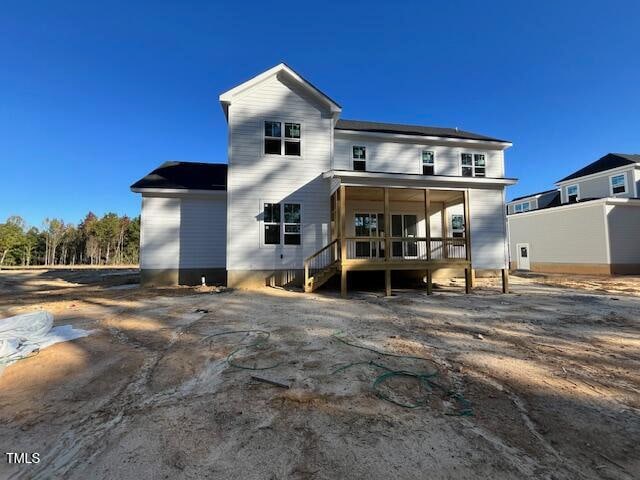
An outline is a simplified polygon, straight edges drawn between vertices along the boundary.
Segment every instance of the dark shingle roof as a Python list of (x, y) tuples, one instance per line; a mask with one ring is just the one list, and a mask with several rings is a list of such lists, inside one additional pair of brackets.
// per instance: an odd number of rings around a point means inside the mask
[(640, 162), (640, 154), (629, 154), (609, 153), (581, 169), (558, 181), (561, 182), (605, 171), (622, 166)]
[(558, 191), (557, 189), (550, 189), (552, 190), (548, 190), (534, 193), (514, 198), (507, 203), (509, 203), (527, 198), (536, 196), (541, 195), (543, 195)]
[(453, 128), (448, 128), (424, 126), (395, 124), (353, 120), (341, 120), (337, 121), (335, 129), (340, 130), (350, 130), (367, 132), (399, 134), (425, 136), (430, 136), (488, 141), (495, 142), (510, 143), (507, 141), (489, 137), (482, 135)]
[(182, 189), (205, 190), (227, 190), (227, 164), (218, 164), (170, 161), (165, 163), (138, 181), (131, 185), (131, 189)]

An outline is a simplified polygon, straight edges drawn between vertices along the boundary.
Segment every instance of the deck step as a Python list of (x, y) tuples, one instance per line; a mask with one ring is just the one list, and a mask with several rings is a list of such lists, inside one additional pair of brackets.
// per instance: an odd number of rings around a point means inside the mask
[(330, 265), (316, 274), (310, 278), (309, 283), (305, 286), (304, 290), (306, 293), (310, 293), (314, 291), (323, 285), (337, 273), (340, 269), (338, 263), (333, 263), (335, 264)]

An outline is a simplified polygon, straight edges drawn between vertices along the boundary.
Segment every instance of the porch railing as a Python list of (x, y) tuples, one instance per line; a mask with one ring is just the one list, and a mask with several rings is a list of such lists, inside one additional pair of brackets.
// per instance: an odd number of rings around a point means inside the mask
[(305, 279), (305, 285), (308, 285), (312, 278), (322, 271), (340, 260), (341, 251), (340, 250), (340, 239), (335, 239), (324, 247), (309, 257), (304, 261)]
[[(388, 257), (390, 261), (396, 262), (421, 260), (425, 261), (429, 259), (427, 252), (427, 243), (429, 243), (430, 260), (445, 260), (449, 259), (462, 260), (467, 258), (465, 237), (432, 237), (429, 241), (424, 237), (389, 237), (388, 244), (390, 249)], [(384, 237), (345, 237), (346, 247), (346, 260), (363, 260), (384, 262), (386, 258), (385, 251), (387, 244)]]

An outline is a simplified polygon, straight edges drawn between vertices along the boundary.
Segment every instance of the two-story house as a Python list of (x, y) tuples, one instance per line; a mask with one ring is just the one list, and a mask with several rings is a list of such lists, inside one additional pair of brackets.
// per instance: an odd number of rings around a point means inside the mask
[(640, 273), (640, 201), (637, 196), (640, 191), (640, 155), (610, 153), (556, 182), (556, 189), (515, 198), (507, 204), (511, 260), (512, 268), (545, 272), (605, 274), (626, 273)]
[(141, 258), (142, 281), (147, 284), (190, 283), (224, 281), (231, 287), (272, 284), (299, 284), (310, 292), (335, 275), (339, 275), (345, 296), (349, 271), (384, 271), (387, 294), (391, 290), (391, 271), (422, 272), (430, 292), (433, 272), (463, 271), (469, 289), (475, 270), (502, 271), (506, 289), (508, 259), (505, 211), (505, 187), (516, 182), (504, 176), (504, 152), (512, 143), (458, 129), (368, 122), (340, 119), (342, 107), (286, 65), (282, 63), (219, 96), (228, 127), (227, 165), (168, 162), (131, 186), (134, 192), (142, 193)]

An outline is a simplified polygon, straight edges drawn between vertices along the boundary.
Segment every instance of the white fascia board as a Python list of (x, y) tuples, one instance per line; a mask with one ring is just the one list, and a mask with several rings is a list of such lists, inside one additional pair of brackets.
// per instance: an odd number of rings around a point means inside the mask
[(322, 92), (298, 74), (284, 63), (281, 63), (221, 94), (219, 99), (226, 114), (228, 107), (236, 96), (272, 77), (282, 72), (290, 76), (293, 80), (306, 89), (313, 95), (329, 106), (331, 113), (335, 115), (341, 112), (341, 107)]
[(212, 190), (190, 189), (180, 189), (158, 188), (131, 188), (131, 191), (135, 193), (158, 195), (158, 196), (167, 195), (201, 195), (222, 197), (226, 196), (227, 192), (226, 190)]
[(383, 139), (388, 140), (407, 140), (417, 142), (435, 142), (447, 144), (457, 144), (475, 146), (482, 145), (499, 150), (505, 150), (513, 145), (511, 142), (505, 142), (485, 140), (466, 139), (436, 136), (415, 135), (405, 134), (400, 134), (377, 132), (371, 132), (356, 130), (336, 129), (337, 135), (344, 134), (348, 136), (363, 136)]
[(508, 219), (522, 218), (534, 215), (543, 215), (549, 212), (555, 212), (581, 208), (585, 208), (600, 205), (623, 205), (640, 207), (640, 199), (628, 198), (622, 198), (606, 197), (604, 198), (582, 202), (567, 204), (555, 207), (539, 209), (530, 211), (508, 214)]
[(629, 164), (622, 166), (588, 175), (582, 176), (567, 180), (556, 182), (555, 185), (559, 187), (562, 187), (575, 184), (585, 180), (601, 177), (606, 177), (616, 173), (632, 170), (635, 168), (638, 168), (638, 164)]
[(459, 184), (485, 186), (505, 186), (517, 184), (517, 179), (503, 178), (471, 177), (445, 176), (425, 176), (414, 174), (386, 173), (382, 172), (372, 172), (331, 170), (323, 173), (323, 178), (340, 178), (343, 184), (349, 183), (353, 185), (357, 184), (357, 179), (373, 179), (395, 181), (400, 181), (421, 182), (425, 184), (435, 184), (440, 183), (444, 185), (452, 185)]

